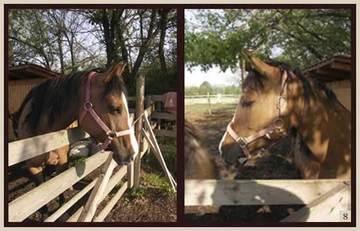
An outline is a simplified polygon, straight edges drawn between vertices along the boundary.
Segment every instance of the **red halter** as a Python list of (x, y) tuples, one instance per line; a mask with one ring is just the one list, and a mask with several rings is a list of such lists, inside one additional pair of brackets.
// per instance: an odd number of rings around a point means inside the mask
[(91, 87), (91, 81), (94, 76), (95, 76), (96, 72), (90, 72), (87, 76), (87, 78), (85, 88), (85, 100), (81, 112), (80, 110), (79, 121), (79, 125), (83, 121), (84, 117), (89, 113), (99, 127), (104, 131), (107, 136), (107, 138), (102, 145), (102, 149), (105, 149), (112, 141), (115, 137), (119, 137), (132, 134), (134, 131), (133, 127), (130, 127), (129, 129), (117, 132), (110, 129), (101, 119), (93, 108), (93, 104), (92, 104), (90, 99)]

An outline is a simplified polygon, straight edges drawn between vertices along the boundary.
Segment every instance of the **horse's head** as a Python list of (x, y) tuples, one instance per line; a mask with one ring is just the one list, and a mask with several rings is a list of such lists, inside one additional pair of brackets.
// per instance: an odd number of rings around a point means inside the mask
[(219, 152), (226, 161), (230, 163), (234, 163), (240, 160), (241, 164), (245, 160), (253, 156), (255, 151), (271, 143), (272, 140), (277, 139), (284, 134), (288, 127), (287, 118), (289, 108), (285, 100), (287, 88), (288, 75), (293, 75), (283, 70), (279, 66), (266, 63), (259, 59), (246, 53), (248, 61), (250, 65), (247, 77), (242, 84), (242, 94), (239, 102), (236, 108), (232, 121), (229, 123), (225, 133), (219, 145)]
[(81, 126), (86, 131), (99, 142), (103, 143), (103, 148), (110, 148), (114, 153), (114, 159), (119, 163), (125, 163), (129, 161), (132, 156), (138, 152), (138, 144), (136, 140), (131, 122), (126, 95), (126, 91), (124, 82), (122, 78), (122, 74), (126, 65), (119, 63), (103, 73), (98, 73), (92, 72), (87, 76), (82, 94), (81, 94), (84, 100), (80, 113), (79, 121)]

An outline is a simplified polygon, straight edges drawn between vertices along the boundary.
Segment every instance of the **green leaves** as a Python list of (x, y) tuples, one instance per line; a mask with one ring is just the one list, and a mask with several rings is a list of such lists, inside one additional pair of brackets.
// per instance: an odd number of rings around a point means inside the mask
[(186, 20), (185, 35), (185, 63), (189, 69), (199, 64), (204, 71), (210, 68), (214, 65), (219, 65), (224, 72), (227, 68), (238, 68), (239, 64), (241, 50), (245, 48), (256, 49), (259, 55), (265, 57), (271, 57), (274, 50), (281, 51), (276, 57), (272, 57), (296, 66), (303, 68), (313, 63), (321, 60), (338, 53), (350, 53), (351, 45), (351, 11), (346, 9), (268, 9), (264, 10), (256, 9), (241, 9), (207, 10), (187, 10), (186, 15), (191, 15), (191, 20)]

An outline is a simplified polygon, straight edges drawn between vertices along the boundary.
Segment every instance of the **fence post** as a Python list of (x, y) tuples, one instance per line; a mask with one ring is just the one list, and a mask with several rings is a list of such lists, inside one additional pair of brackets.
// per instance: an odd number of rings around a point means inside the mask
[[(144, 110), (144, 102), (145, 82), (145, 76), (142, 74), (140, 74), (137, 79), (136, 82), (136, 117), (134, 118), (137, 118), (143, 114)], [(138, 187), (140, 183), (141, 160), (141, 155), (137, 155), (134, 161), (134, 187)], [(139, 119), (136, 125), (135, 126), (135, 132), (137, 141), (140, 147), (140, 151), (141, 151), (143, 146), (141, 141), (142, 141), (141, 133), (143, 124), (142, 119)]]
[(208, 114), (211, 115), (212, 115), (211, 106), (210, 94), (211, 93), (207, 92), (208, 106)]

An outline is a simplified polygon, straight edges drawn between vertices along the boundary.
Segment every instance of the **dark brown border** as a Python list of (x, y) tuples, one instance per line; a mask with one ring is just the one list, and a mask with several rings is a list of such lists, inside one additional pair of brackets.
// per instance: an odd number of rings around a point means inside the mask
[(178, 61), (178, 72), (177, 89), (178, 93), (177, 102), (177, 175), (178, 184), (177, 205), (177, 221), (172, 223), (160, 222), (150, 222), (132, 223), (128, 222), (76, 223), (44, 223), (30, 222), (26, 223), (18, 222), (8, 222), (8, 187), (7, 183), (8, 149), (8, 142), (7, 131), (4, 135), (4, 203), (4, 223), (5, 227), (117, 227), (121, 226), (128, 227), (188, 227), (194, 225), (185, 222), (183, 218), (184, 206), (184, 184), (183, 177), (184, 157), (183, 158), (184, 147), (184, 89), (184, 9), (214, 9), (218, 8), (239, 9), (313, 9), (318, 8), (337, 9), (342, 8), (351, 9), (352, 13), (352, 77), (351, 81), (352, 87), (351, 97), (352, 103), (352, 129), (352, 149), (352, 180), (351, 184), (352, 188), (351, 203), (352, 222), (348, 223), (316, 222), (280, 223), (281, 222), (267, 223), (228, 223), (208, 224), (200, 225), (204, 227), (220, 227), (233, 226), (256, 227), (356, 227), (356, 115), (356, 13), (356, 4), (290, 4), (286, 5), (260, 4), (165, 4), (131, 4), (127, 5), (107, 4), (95, 5), (97, 4), (4, 4), (4, 46), (5, 52), (4, 69), (5, 73), (4, 86), (4, 110), (5, 114), (4, 129), (8, 131), (8, 124), (7, 120), (8, 114), (8, 46), (8, 13), (10, 9), (43, 9), (52, 8), (63, 9), (86, 8), (92, 9), (109, 8), (177, 8), (177, 15)]
[(184, 15), (184, 9), (177, 8), (177, 50), (178, 57), (177, 62), (177, 66), (178, 75), (177, 84), (177, 174), (178, 178), (177, 185), (178, 194), (177, 201), (177, 213), (178, 221), (180, 225), (183, 223), (184, 207), (184, 152), (184, 77)]

